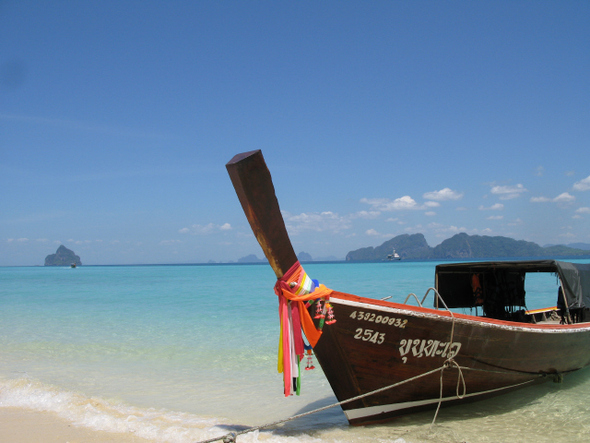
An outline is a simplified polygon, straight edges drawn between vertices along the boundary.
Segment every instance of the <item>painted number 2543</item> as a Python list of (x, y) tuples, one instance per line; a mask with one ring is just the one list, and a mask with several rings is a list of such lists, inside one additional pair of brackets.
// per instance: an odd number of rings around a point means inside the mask
[(354, 339), (361, 340), (377, 344), (382, 344), (385, 339), (385, 333), (381, 333), (377, 331), (370, 329), (357, 328), (355, 332)]

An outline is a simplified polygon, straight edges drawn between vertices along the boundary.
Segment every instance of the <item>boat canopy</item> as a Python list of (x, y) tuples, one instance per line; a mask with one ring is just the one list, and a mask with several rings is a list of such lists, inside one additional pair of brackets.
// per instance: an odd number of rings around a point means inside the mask
[(491, 316), (497, 318), (502, 317), (499, 312), (507, 307), (525, 307), (525, 274), (539, 272), (553, 273), (558, 276), (562, 290), (567, 302), (567, 307), (571, 309), (590, 308), (590, 264), (584, 264), (565, 262), (554, 260), (533, 260), (531, 261), (501, 261), (456, 263), (442, 264), (436, 266), (436, 287), (443, 300), (449, 308), (467, 308), (481, 306)]

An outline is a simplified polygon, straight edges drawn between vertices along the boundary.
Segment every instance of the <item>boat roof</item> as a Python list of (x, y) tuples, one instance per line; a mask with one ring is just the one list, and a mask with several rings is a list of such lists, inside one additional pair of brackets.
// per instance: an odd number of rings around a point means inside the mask
[(545, 260), (507, 261), (469, 262), (440, 264), (436, 266), (436, 276), (438, 281), (440, 276), (444, 275), (445, 279), (452, 278), (452, 274), (460, 275), (489, 273), (498, 274), (520, 274), (536, 272), (545, 272), (554, 273), (559, 277), (563, 292), (567, 300), (567, 305), (571, 308), (590, 308), (590, 264), (574, 263), (547, 259)]

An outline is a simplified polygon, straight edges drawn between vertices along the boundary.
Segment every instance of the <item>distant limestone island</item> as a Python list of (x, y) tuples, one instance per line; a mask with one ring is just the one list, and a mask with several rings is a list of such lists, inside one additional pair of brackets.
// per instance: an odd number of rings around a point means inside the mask
[(44, 266), (81, 266), (82, 264), (79, 256), (75, 255), (74, 251), (71, 250), (62, 245), (60, 245), (55, 254), (51, 254), (46, 257)]
[(458, 234), (450, 238), (433, 248), (428, 245), (423, 235), (419, 233), (410, 235), (406, 234), (397, 236), (377, 247), (367, 247), (348, 252), (345, 261), (379, 261), (386, 260), (388, 255), (395, 249), (402, 259), (414, 260), (429, 259), (447, 260), (458, 259), (473, 259), (539, 257), (557, 257), (590, 256), (590, 245), (584, 244), (575, 244), (576, 247), (557, 245), (542, 247), (535, 243), (499, 236), (487, 236), (469, 235), (465, 233)]
[[(590, 244), (582, 243), (576, 243), (568, 245), (549, 245), (542, 247), (536, 243), (499, 236), (482, 236), (460, 233), (444, 241), (434, 248), (429, 246), (423, 234), (416, 234), (405, 234), (397, 236), (376, 247), (366, 247), (351, 251), (346, 256), (345, 261), (349, 262), (372, 261), (382, 261), (389, 260), (394, 249), (402, 260), (433, 260), (476, 259), (539, 257), (590, 257)], [(259, 258), (253, 254), (238, 259), (237, 263), (267, 263), (266, 258)], [(300, 262), (310, 262), (314, 261), (311, 255), (305, 252), (300, 252), (297, 256)], [(326, 257), (317, 260), (322, 261), (341, 261), (335, 257)]]

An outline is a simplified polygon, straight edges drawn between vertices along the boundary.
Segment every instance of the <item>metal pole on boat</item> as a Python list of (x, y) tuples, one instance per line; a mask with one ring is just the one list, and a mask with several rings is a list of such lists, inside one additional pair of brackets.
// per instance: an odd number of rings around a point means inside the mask
[(565, 304), (565, 310), (567, 318), (568, 324), (572, 324), (573, 322), (571, 318), (569, 307), (567, 300), (567, 298), (563, 289), (563, 287), (564, 287), (562, 283), (561, 278), (558, 277), (559, 283), (560, 288), (564, 304)]

